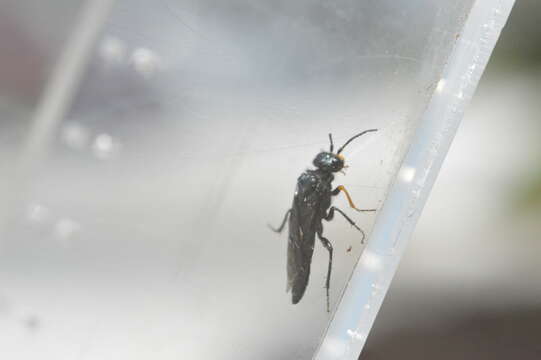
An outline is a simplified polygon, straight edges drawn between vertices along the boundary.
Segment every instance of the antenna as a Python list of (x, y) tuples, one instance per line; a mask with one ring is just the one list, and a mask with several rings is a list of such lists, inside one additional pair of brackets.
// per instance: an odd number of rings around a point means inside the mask
[[(368, 129), (370, 130), (366, 130), (354, 136), (347, 141), (343, 146), (338, 149), (337, 154), (340, 154), (347, 145), (355, 139), (365, 134), (370, 132), (374, 132), (378, 130), (379, 129)], [(332, 142), (331, 143), (332, 145)]]

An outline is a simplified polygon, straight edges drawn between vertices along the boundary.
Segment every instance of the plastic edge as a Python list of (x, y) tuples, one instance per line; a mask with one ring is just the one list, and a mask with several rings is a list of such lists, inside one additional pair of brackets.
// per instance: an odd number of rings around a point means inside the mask
[(465, 108), (471, 99), (502, 29), (514, 4), (514, 0), (476, 0), (445, 66), (438, 84), (415, 133), (413, 139), (377, 219), (368, 243), (354, 271), (337, 310), (313, 359), (318, 360), (357, 359), (363, 348), (370, 330), (394, 275), (405, 247), (412, 233), (462, 118)]

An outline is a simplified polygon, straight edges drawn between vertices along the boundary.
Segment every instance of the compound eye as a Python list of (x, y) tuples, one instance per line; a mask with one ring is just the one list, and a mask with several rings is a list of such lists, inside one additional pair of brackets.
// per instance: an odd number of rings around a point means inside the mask
[(342, 167), (342, 163), (343, 163), (340, 159), (334, 158), (332, 161), (332, 166), (333, 168), (338, 170)]

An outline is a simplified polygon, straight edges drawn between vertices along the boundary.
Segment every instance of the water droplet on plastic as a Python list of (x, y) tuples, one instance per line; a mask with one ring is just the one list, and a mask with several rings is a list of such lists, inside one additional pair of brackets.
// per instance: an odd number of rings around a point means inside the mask
[(32, 203), (34, 204), (29, 205), (27, 211), (27, 216), (29, 220), (30, 221), (34, 223), (45, 223), (48, 219), (50, 216), (50, 211), (48, 208), (41, 204), (37, 203)]
[(352, 339), (361, 340), (366, 340), (366, 336), (364, 334), (354, 330), (349, 329), (348, 328), (347, 333)]
[(154, 75), (157, 71), (161, 69), (161, 59), (156, 53), (149, 49), (140, 47), (134, 50), (131, 56), (131, 62), (137, 72), (143, 76), (148, 77)]
[(23, 323), (26, 329), (29, 331), (35, 332), (35, 331), (39, 330), (41, 324), (40, 323), (40, 318), (34, 315), (30, 315), (23, 320)]
[(68, 240), (73, 237), (76, 233), (80, 231), (81, 227), (79, 223), (69, 218), (60, 218), (55, 225), (54, 232), (56, 237), (62, 240)]
[(88, 144), (89, 138), (88, 130), (80, 124), (74, 123), (67, 123), (62, 127), (61, 134), (61, 138), (64, 143), (69, 147), (76, 150), (81, 150), (85, 148)]
[(126, 56), (126, 47), (124, 43), (119, 39), (115, 37), (109, 36), (104, 38), (100, 44), (99, 51), (101, 58), (105, 61), (109, 63), (120, 63), (124, 61)]
[(100, 159), (105, 159), (109, 158), (119, 149), (120, 145), (118, 141), (108, 134), (99, 134), (95, 139), (92, 146), (92, 149), (95, 156)]

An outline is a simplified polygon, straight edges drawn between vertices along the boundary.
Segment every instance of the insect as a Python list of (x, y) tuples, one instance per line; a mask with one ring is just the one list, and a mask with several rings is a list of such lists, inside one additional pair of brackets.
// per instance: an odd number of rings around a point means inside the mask
[(348, 248), (346, 250), (347, 253), (351, 252), (352, 248), (351, 244), (349, 247), (348, 245)]
[(365, 234), (361, 228), (339, 208), (331, 205), (331, 199), (340, 193), (344, 193), (351, 208), (361, 212), (368, 211), (376, 211), (376, 209), (358, 209), (354, 204), (348, 192), (342, 184), (332, 190), (332, 183), (334, 179), (334, 173), (341, 172), (346, 168), (344, 156), (341, 154), (345, 147), (355, 139), (367, 133), (378, 131), (370, 128), (352, 137), (334, 153), (332, 134), (329, 134), (330, 150), (320, 152), (313, 161), (316, 170), (307, 170), (298, 177), (292, 205), (285, 215), (281, 224), (278, 228), (270, 228), (277, 233), (281, 233), (289, 219), (288, 227), (289, 231), (288, 238), (287, 265), (287, 291), (292, 293), (292, 303), (296, 304), (303, 298), (309, 279), (311, 263), (314, 249), (316, 235), (329, 254), (328, 268), (325, 286), (326, 290), (327, 312), (329, 312), (329, 293), (333, 254), (333, 247), (330, 241), (323, 236), (323, 220), (329, 221), (333, 219), (335, 212), (339, 213), (354, 227), (363, 235), (360, 243), (364, 243)]

